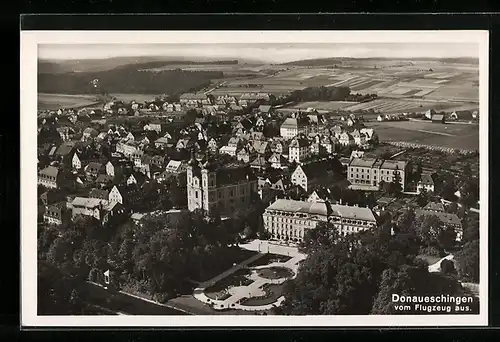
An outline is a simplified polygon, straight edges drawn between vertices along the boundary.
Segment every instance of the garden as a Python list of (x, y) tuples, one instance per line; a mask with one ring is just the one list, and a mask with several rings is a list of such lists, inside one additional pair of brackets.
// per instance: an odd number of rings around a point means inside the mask
[(257, 274), (261, 277), (266, 279), (277, 280), (275, 279), (289, 278), (293, 276), (294, 275), (293, 271), (285, 267), (270, 267), (268, 268), (264, 268), (257, 270)]
[(219, 281), (213, 285), (206, 288), (204, 292), (207, 297), (214, 300), (223, 300), (228, 298), (232, 295), (228, 293), (228, 289), (233, 286), (247, 286), (254, 281), (248, 278), (251, 272), (250, 270), (242, 268), (238, 270), (231, 275)]
[(263, 284), (262, 289), (265, 293), (265, 295), (259, 297), (245, 298), (240, 301), (241, 305), (252, 306), (256, 306), (267, 305), (275, 303), (277, 299), (283, 296), (284, 290), (284, 284)]

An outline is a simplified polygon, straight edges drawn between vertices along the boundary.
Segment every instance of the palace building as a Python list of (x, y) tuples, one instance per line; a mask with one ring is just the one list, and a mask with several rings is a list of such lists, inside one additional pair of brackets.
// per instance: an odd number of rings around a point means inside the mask
[(370, 208), (331, 204), (328, 202), (316, 202), (298, 201), (286, 199), (278, 199), (266, 209), (263, 215), (264, 226), (266, 231), (271, 235), (271, 239), (292, 242), (298, 242), (302, 241), (307, 231), (311, 229), (315, 229), (318, 224), (322, 222), (331, 222), (340, 234), (344, 235), (374, 228), (376, 225), (376, 219)]

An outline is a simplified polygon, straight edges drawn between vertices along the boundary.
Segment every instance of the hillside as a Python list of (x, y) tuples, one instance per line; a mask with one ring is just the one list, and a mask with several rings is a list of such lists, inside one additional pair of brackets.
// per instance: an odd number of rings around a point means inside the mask
[(298, 66), (326, 66), (347, 64), (351, 64), (367, 62), (386, 62), (390, 61), (397, 62), (414, 62), (423, 61), (427, 62), (432, 61), (444, 63), (465, 64), (478, 65), (480, 61), (476, 58), (471, 58), (467, 57), (459, 58), (394, 58), (359, 58), (337, 57), (331, 58), (324, 58), (301, 60), (284, 63), (281, 65)]
[(38, 60), (38, 73), (56, 73), (79, 72), (93, 72), (110, 70), (119, 67), (130, 65), (145, 65), (151, 63), (158, 66), (179, 64), (188, 65), (204, 64), (225, 65), (238, 64), (239, 60), (210, 60), (206, 61), (200, 60), (184, 60), (179, 57), (157, 57), (152, 56), (148, 57), (119, 57), (103, 59), (66, 60)]
[[(152, 94), (166, 94), (173, 95), (191, 91), (195, 91), (209, 85), (211, 80), (223, 78), (223, 73), (218, 71), (197, 71), (167, 70), (154, 73), (137, 70), (151, 63), (156, 65), (159, 61), (141, 64), (123, 65), (110, 70), (87, 72), (39, 73), (38, 78), (38, 93), (79, 94), (117, 93)], [(99, 79), (98, 87), (94, 87), (92, 80)]]

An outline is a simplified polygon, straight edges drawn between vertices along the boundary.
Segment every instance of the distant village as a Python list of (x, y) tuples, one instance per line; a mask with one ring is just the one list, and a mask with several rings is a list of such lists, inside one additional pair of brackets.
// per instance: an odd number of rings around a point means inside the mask
[[(380, 213), (394, 205), (407, 206), (405, 200), (396, 199), (399, 193), (415, 196), (425, 193), (437, 193), (439, 182), (434, 173), (419, 172), (415, 180), (415, 165), (405, 160), (369, 156), (378, 143), (377, 132), (368, 127), (354, 114), (334, 120), (312, 109), (285, 114), (268, 104), (269, 95), (247, 93), (237, 97), (228, 95), (216, 97), (197, 94), (183, 94), (177, 104), (157, 100), (145, 103), (116, 101), (108, 102), (101, 108), (61, 108), (56, 111), (40, 111), (38, 117), (38, 175), (40, 220), (58, 226), (81, 215), (92, 217), (103, 225), (118, 223), (141, 216), (150, 206), (148, 201), (160, 203), (157, 209), (196, 210), (229, 216), (239, 208), (254, 205), (255, 195), (265, 207), (262, 224), (270, 239), (295, 243), (301, 241), (306, 231), (322, 221), (333, 221), (343, 235), (374, 227)], [(458, 240), (462, 234), (460, 220), (456, 214), (445, 212), (447, 201), (436, 203), (422, 203), (418, 210), (438, 216), (444, 225), (454, 226)], [(381, 195), (371, 201), (344, 198), (349, 191), (363, 194), (365, 200), (370, 192)], [(427, 120), (443, 122), (444, 116), (430, 110), (424, 115)], [(378, 115), (377, 120), (405, 120), (403, 115)], [(453, 190), (460, 196), (460, 186)]]

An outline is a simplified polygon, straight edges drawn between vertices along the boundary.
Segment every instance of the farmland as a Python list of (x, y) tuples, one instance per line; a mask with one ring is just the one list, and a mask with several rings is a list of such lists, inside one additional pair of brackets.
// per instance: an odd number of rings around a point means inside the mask
[(366, 126), (375, 129), (379, 137), (380, 141), (403, 141), (419, 143), (429, 145), (441, 145), (439, 146), (461, 149), (479, 149), (479, 126), (475, 124), (444, 124), (421, 121), (396, 121), (394, 122), (367, 122)]
[(313, 108), (319, 110), (323, 110), (330, 111), (344, 109), (355, 105), (359, 103), (355, 102), (343, 101), (328, 101), (324, 102), (318, 101), (312, 101), (310, 102), (303, 102), (295, 105), (291, 108), (302, 109)]
[(56, 110), (60, 108), (71, 108), (95, 105), (99, 103), (94, 96), (88, 95), (77, 95), (55, 94), (38, 94), (38, 110)]

